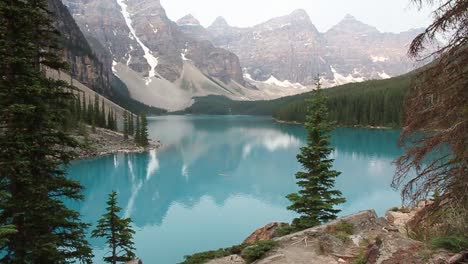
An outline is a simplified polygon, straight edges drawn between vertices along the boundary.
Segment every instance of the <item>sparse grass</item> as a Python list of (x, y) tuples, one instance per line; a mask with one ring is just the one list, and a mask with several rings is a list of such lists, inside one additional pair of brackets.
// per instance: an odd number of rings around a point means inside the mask
[(348, 234), (341, 232), (338, 233), (333, 235), (337, 238), (343, 241), (343, 242), (347, 242), (351, 240)]
[(430, 248), (425, 247), (424, 248), (418, 251), (417, 254), (421, 259), (423, 261), (427, 263), (431, 258), (432, 254), (432, 250), (428, 249)]
[(245, 248), (250, 245), (248, 244), (240, 244), (242, 245), (238, 245), (227, 248), (223, 248), (221, 249), (208, 251), (204, 252), (196, 253), (192, 255), (184, 256), (185, 260), (179, 264), (202, 264), (207, 262), (213, 259), (220, 258), (228, 256), (235, 254), (240, 254), (244, 248)]
[(357, 257), (350, 263), (353, 264), (366, 264), (367, 262), (366, 263), (365, 255), (363, 250), (361, 250)]
[(292, 226), (288, 224), (288, 225), (281, 226), (276, 229), (275, 233), (275, 237), (280, 237), (285, 236), (299, 231), (301, 230), (298, 230)]
[(346, 221), (342, 220), (336, 224), (327, 226), (327, 231), (328, 233), (333, 235), (338, 238), (344, 242), (346, 242), (350, 241), (349, 235), (352, 235), (354, 232), (354, 225)]
[(433, 239), (432, 239), (431, 243), (433, 247), (437, 248), (441, 248), (452, 251), (453, 252), (459, 252), (463, 250), (468, 248), (468, 237), (465, 235), (449, 235), (451, 236), (447, 236), (437, 237)]
[(336, 234), (341, 233), (349, 235), (352, 235), (354, 232), (354, 225), (346, 221), (342, 220), (336, 224), (327, 226), (327, 232), (331, 234)]
[(242, 250), (241, 255), (243, 258), (247, 263), (251, 263), (259, 259), (264, 256), (267, 252), (274, 248), (278, 246), (278, 242), (276, 241), (270, 240), (267, 240), (263, 241), (259, 241), (249, 246)]
[(207, 262), (213, 259), (225, 257), (236, 254), (242, 256), (247, 263), (250, 263), (262, 257), (264, 254), (278, 245), (278, 242), (270, 240), (260, 241), (253, 243), (249, 244), (245, 243), (227, 248), (225, 248), (192, 254), (193, 255), (184, 256), (185, 260), (178, 264), (202, 264)]

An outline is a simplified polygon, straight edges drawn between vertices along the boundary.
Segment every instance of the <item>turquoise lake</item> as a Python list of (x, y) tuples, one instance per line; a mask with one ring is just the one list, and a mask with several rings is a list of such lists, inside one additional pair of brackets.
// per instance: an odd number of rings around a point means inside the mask
[[(155, 151), (139, 154), (117, 154), (94, 159), (74, 162), (68, 169), (69, 176), (85, 185), (85, 200), (79, 203), (71, 203), (72, 207), (80, 212), (84, 221), (94, 225), (104, 212), (108, 194), (113, 190), (118, 191), (118, 200), (124, 215), (133, 219), (137, 254), (145, 263), (158, 264), (173, 264), (182, 261), (184, 255), (241, 243), (255, 229), (274, 221), (291, 221), (296, 215), (286, 209), (289, 203), (285, 195), (297, 191), (294, 175), (300, 168), (295, 156), (305, 141), (306, 133), (301, 125), (280, 124), (267, 117), (231, 116), (164, 116), (149, 119), (149, 133), (151, 138), (161, 140), (163, 147)], [(342, 172), (337, 180), (336, 188), (342, 191), (347, 200), (341, 207), (341, 216), (373, 207), (381, 216), (388, 208), (401, 204), (399, 193), (390, 187), (394, 169), (392, 162), (402, 151), (397, 146), (398, 130), (339, 128), (332, 133), (332, 144), (336, 149), (333, 155), (335, 159), (334, 168)], [(102, 263), (102, 257), (107, 251), (103, 240), (90, 239), (94, 249), (95, 263)]]

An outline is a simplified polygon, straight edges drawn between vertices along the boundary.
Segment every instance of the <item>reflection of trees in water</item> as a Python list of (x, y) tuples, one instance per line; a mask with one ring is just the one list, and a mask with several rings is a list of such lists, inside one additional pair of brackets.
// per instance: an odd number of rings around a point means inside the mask
[(401, 149), (397, 146), (399, 135), (399, 130), (391, 130), (383, 129), (385, 130), (369, 129), (357, 129), (337, 128), (332, 135), (332, 144), (337, 149), (339, 153), (348, 154), (354, 153), (365, 158), (380, 158), (393, 159), (402, 153)]

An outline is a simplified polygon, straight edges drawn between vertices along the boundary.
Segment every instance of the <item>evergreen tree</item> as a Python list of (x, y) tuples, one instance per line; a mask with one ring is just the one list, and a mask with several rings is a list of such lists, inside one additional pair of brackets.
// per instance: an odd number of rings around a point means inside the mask
[(124, 121), (123, 125), (123, 129), (124, 139), (127, 140), (129, 135), (129, 126), (128, 113), (126, 110), (124, 113), (123, 119), (124, 117), (123, 123)]
[(104, 99), (101, 100), (101, 104), (100, 121), (100, 126), (104, 128), (106, 127), (106, 117), (105, 108)]
[[(2, 248), (7, 244), (8, 240), (8, 236), (9, 236), (17, 232), (16, 228), (15, 226), (10, 224), (11, 225), (8, 225), (0, 226), (0, 248)], [(9, 198), (9, 196), (7, 192), (0, 190), (0, 199), (1, 203), (5, 202), (5, 199)]]
[(87, 121), (87, 114), (86, 99), (84, 91), (82, 94), (82, 105), (81, 110), (82, 108), (81, 113), (81, 121), (86, 123)]
[(133, 137), (134, 133), (134, 120), (133, 113), (130, 112), (129, 115), (129, 135), (132, 135)]
[(93, 125), (96, 126), (100, 127), (102, 126), (101, 121), (101, 114), (99, 101), (99, 97), (96, 92), (94, 98), (94, 112), (93, 121), (94, 119)]
[(114, 112), (114, 116), (113, 121), (114, 121), (113, 124), (113, 129), (116, 131), (118, 131), (117, 120), (117, 114), (118, 113)]
[(111, 109), (109, 109), (107, 117), (107, 124), (106, 126), (107, 128), (112, 130), (113, 128), (113, 110)]
[(332, 127), (328, 120), (326, 103), (326, 99), (322, 93), (319, 80), (317, 83), (317, 90), (313, 91), (313, 96), (310, 102), (307, 118), (305, 126), (307, 130), (307, 145), (301, 148), (301, 152), (297, 157), (304, 170), (296, 173), (297, 184), (300, 186), (300, 192), (290, 194), (286, 197), (293, 203), (287, 208), (299, 213), (300, 217), (293, 220), (292, 226), (297, 229), (304, 229), (315, 226), (328, 221), (336, 219), (336, 215), (340, 210), (334, 208), (334, 206), (345, 202), (345, 198), (341, 198), (341, 192), (337, 190), (333, 190), (335, 179), (340, 173), (332, 169), (333, 159), (328, 158), (333, 150), (330, 146), (330, 134)]
[(63, 200), (82, 200), (80, 184), (67, 178), (63, 169), (76, 156), (71, 150), (78, 144), (61, 129), (67, 108), (74, 99), (70, 86), (65, 82), (48, 78), (44, 75), (44, 66), (57, 70), (64, 70), (66, 65), (59, 59), (56, 32), (52, 25), (45, 0), (33, 1), (0, 1), (0, 122), (1, 126), (0, 139), (0, 176), (1, 190), (7, 193), (8, 197), (0, 200), (0, 226), (15, 226), (17, 232), (7, 235), (8, 241), (3, 240), (4, 246), (0, 248), (0, 263), (68, 263), (75, 261), (91, 263), (91, 249), (85, 239), (84, 229), (88, 226), (80, 221), (79, 213), (66, 207)]
[(92, 124), (93, 123), (94, 115), (94, 108), (91, 100), (91, 96), (88, 96), (88, 102), (87, 107), (88, 105), (87, 116), (87, 122), (88, 124)]
[(117, 206), (117, 195), (115, 191), (109, 195), (107, 203), (108, 207), (106, 209), (107, 211), (98, 222), (96, 228), (92, 233), (92, 237), (100, 237), (105, 238), (108, 246), (111, 250), (111, 255), (103, 258), (105, 262), (115, 264), (118, 262), (123, 262), (131, 260), (135, 257), (134, 250), (133, 236), (134, 232), (131, 227), (131, 218), (122, 218), (117, 215), (121, 212), (121, 208)]
[(141, 132), (140, 127), (141, 129), (140, 124), (140, 116), (137, 116), (136, 123), (136, 130), (134, 136), (134, 140), (137, 145), (141, 145)]
[(77, 121), (81, 121), (82, 115), (82, 109), (81, 98), (79, 94), (76, 97), (76, 102), (75, 100), (76, 104), (75, 106), (76, 110), (76, 113)]
[(148, 129), (147, 126), (148, 124), (147, 119), (145, 114), (143, 114), (142, 113), (140, 122), (141, 126), (140, 128), (139, 145), (146, 147), (149, 145), (148, 133)]

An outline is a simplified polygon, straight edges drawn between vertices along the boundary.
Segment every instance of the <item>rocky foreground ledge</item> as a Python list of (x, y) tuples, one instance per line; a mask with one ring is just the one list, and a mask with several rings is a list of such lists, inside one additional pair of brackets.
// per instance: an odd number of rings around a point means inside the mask
[[(410, 210), (395, 210), (387, 212), (386, 217), (378, 217), (374, 210), (364, 211), (338, 219), (329, 223), (292, 234), (277, 238), (272, 238), (275, 229), (282, 225), (278, 223), (272, 223), (255, 231), (245, 242), (251, 243), (260, 240), (273, 239), (278, 245), (253, 263), (260, 264), (345, 264), (372, 264), (376, 263), (383, 264), (409, 263), (426, 264), (445, 264), (468, 263), (465, 254), (456, 254), (443, 250), (432, 249), (425, 244), (408, 237), (407, 225), (419, 208), (414, 208)], [(242, 258), (241, 254), (210, 260), (208, 264), (244, 264), (248, 262)], [(344, 224), (353, 227), (345, 232), (338, 231)]]
[(118, 153), (141, 153), (150, 150), (159, 148), (162, 144), (158, 141), (150, 141), (149, 146), (145, 148), (137, 145), (134, 142), (133, 137), (129, 137), (126, 141), (123, 134), (118, 132), (102, 128), (95, 128), (95, 132), (88, 126), (86, 126), (83, 131), (75, 133), (74, 138), (80, 143), (81, 147), (77, 148), (78, 154), (78, 159), (83, 159), (108, 155)]

